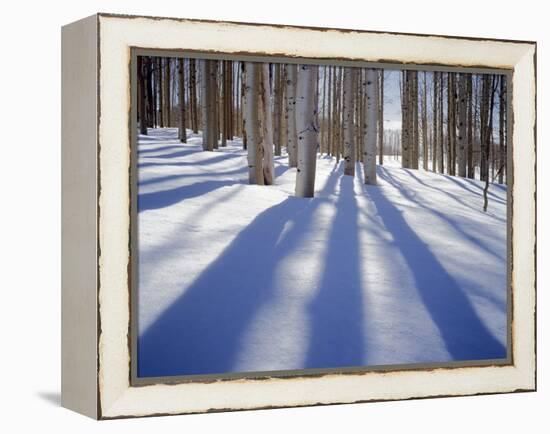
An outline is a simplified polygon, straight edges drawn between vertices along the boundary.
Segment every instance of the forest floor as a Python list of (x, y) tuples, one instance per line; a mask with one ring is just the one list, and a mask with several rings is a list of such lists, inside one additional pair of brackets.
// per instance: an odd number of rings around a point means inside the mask
[(288, 169), (286, 157), (275, 157), (276, 184), (270, 187), (247, 184), (246, 154), (238, 140), (214, 152), (202, 152), (200, 137), (191, 136), (187, 145), (177, 141), (177, 129), (159, 129), (139, 138), (139, 173), (138, 226), (139, 230), (138, 375), (142, 377), (439, 362), (504, 358), (506, 354), (507, 316), (506, 263), (506, 186), (490, 186), (488, 213), (483, 212), (482, 182), (403, 168), (392, 158), (377, 168), (378, 186), (365, 186), (362, 182), (362, 167), (358, 164), (355, 178), (343, 175), (343, 166), (330, 157), (318, 157), (315, 198), (294, 198), (295, 169)]

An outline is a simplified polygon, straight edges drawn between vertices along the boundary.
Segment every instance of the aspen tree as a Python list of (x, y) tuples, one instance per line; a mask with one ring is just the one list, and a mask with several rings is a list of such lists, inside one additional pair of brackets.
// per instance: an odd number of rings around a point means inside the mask
[(163, 83), (164, 87), (163, 92), (163, 110), (164, 112), (163, 117), (164, 123), (163, 127), (170, 127), (171, 123), (170, 108), (170, 58), (164, 58), (164, 76)]
[(467, 176), (469, 178), (474, 178), (473, 150), (474, 146), (474, 119), (473, 104), (472, 79), (472, 74), (467, 74), (467, 106), (468, 104), (467, 113), (468, 122), (467, 133)]
[(422, 114), (421, 118), (422, 126), (422, 131), (423, 167), (424, 170), (428, 170), (428, 127), (427, 104), (427, 74), (424, 70), (423, 75), (423, 81), (422, 104)]
[(447, 98), (448, 102), (447, 109), (447, 141), (448, 145), (447, 160), (447, 173), (450, 175), (455, 175), (455, 158), (454, 158), (456, 142), (455, 106), (455, 95), (456, 91), (455, 86), (455, 77), (454, 73), (450, 72), (448, 73), (447, 92)]
[(146, 87), (144, 69), (144, 62), (142, 56), (137, 56), (137, 65), (138, 87), (138, 108), (139, 124), (140, 134), (147, 135), (147, 124), (146, 117), (147, 119), (146, 108)]
[(316, 93), (316, 88), (318, 80), (318, 67), (311, 65), (300, 65), (298, 68), (297, 78), (296, 101), (296, 124), (298, 140), (297, 151), (297, 170), (295, 190), (296, 197), (313, 197), (315, 188), (315, 180), (317, 149), (319, 145), (318, 136)]
[(411, 95), (409, 100), (410, 102), (410, 110), (412, 114), (411, 119), (412, 126), (411, 129), (412, 143), (411, 150), (412, 152), (411, 165), (410, 167), (414, 169), (418, 169), (419, 155), (419, 140), (418, 117), (418, 71), (409, 71), (411, 78)]
[(411, 115), (410, 110), (410, 77), (407, 71), (403, 71), (402, 74), (401, 98), (402, 118), (401, 147), (401, 162), (403, 168), (410, 168), (410, 153), (411, 138), (410, 119)]
[(344, 150), (343, 155), (345, 163), (344, 170), (344, 174), (346, 175), (355, 176), (355, 147), (354, 124), (353, 118), (354, 112), (353, 99), (353, 91), (356, 73), (355, 68), (348, 67), (344, 68), (343, 85), (343, 114), (344, 144)]
[(378, 86), (378, 71), (374, 69), (367, 69), (366, 74), (366, 88), (365, 90), (367, 102), (366, 107), (366, 133), (364, 137), (363, 149), (364, 179), (365, 184), (375, 185), (377, 183), (376, 174), (376, 153), (377, 131), (378, 112), (379, 112), (378, 96), (379, 91)]
[(178, 77), (179, 81), (178, 86), (179, 106), (180, 112), (179, 138), (182, 143), (187, 143), (186, 124), (186, 120), (185, 97), (185, 86), (184, 63), (184, 59), (179, 57), (178, 62)]
[(273, 111), (273, 139), (275, 147), (274, 154), (280, 157), (281, 153), (281, 149), (282, 145), (281, 140), (281, 121), (282, 97), (281, 74), (281, 64), (274, 64), (274, 84), (273, 88), (274, 92)]
[(287, 149), (289, 161), (289, 167), (297, 167), (297, 140), (296, 121), (295, 110), (297, 66), (296, 64), (288, 64), (286, 67), (286, 104), (285, 119), (287, 127)]
[(499, 81), (499, 158), (498, 181), (501, 185), (504, 181), (504, 174), (506, 167), (506, 95), (506, 76), (501, 75)]
[(212, 95), (214, 92), (211, 81), (211, 60), (200, 60), (201, 72), (202, 122), (202, 146), (204, 151), (211, 151), (215, 148), (213, 146), (214, 136), (214, 129), (213, 125), (215, 120), (213, 116), (214, 112), (214, 108), (212, 107), (214, 100), (214, 96)]
[(218, 149), (218, 145), (220, 129), (219, 126), (218, 81), (218, 60), (210, 60), (210, 67), (209, 71), (210, 75), (209, 80), (210, 92), (210, 96), (212, 100), (209, 106), (211, 112), (211, 134), (210, 138), (212, 142), (212, 146), (214, 149)]
[(261, 143), (262, 149), (261, 153), (262, 157), (262, 168), (264, 183), (266, 185), (272, 185), (274, 180), (273, 137), (273, 119), (270, 83), (269, 64), (263, 62), (260, 67), (260, 82), (259, 97), (261, 104), (260, 111), (262, 115), (261, 118)]
[(438, 79), (439, 73), (434, 71), (432, 77), (433, 75), (433, 110), (432, 114), (433, 118), (432, 125), (433, 129), (432, 134), (432, 171), (435, 172), (437, 171), (437, 161), (438, 139), (439, 139), (438, 132), (438, 97), (439, 93), (438, 86)]
[(249, 176), (250, 184), (264, 185), (263, 160), (263, 149), (261, 139), (261, 123), (259, 117), (259, 98), (261, 69), (260, 64), (253, 62), (245, 62), (244, 99), (245, 112), (244, 113), (247, 142), (247, 149)]
[(445, 166), (444, 164), (445, 160), (444, 137), (444, 82), (445, 76), (443, 72), (440, 72), (439, 75), (439, 123), (438, 121), (439, 128), (439, 162), (438, 166), (439, 168), (438, 173), (445, 173)]
[(467, 140), (467, 79), (466, 74), (462, 73), (459, 78), (459, 98), (458, 105), (459, 103), (458, 122), (458, 145), (457, 149), (458, 171), (458, 176), (466, 177), (467, 173), (467, 149), (468, 145)]
[(384, 152), (384, 70), (380, 68), (379, 73), (379, 89), (378, 112), (378, 137), (379, 159), (379, 164), (383, 166)]

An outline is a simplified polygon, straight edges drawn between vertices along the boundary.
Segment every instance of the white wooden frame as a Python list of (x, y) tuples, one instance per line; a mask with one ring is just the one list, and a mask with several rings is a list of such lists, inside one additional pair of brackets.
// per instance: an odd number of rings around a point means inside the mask
[[(62, 124), (63, 157), (62, 324), (62, 405), (97, 419), (166, 414), (356, 402), (536, 390), (535, 304), (536, 180), (536, 44), (532, 42), (508, 41), (326, 29), (98, 14), (64, 27), (62, 34), (63, 73)], [(130, 60), (132, 47), (161, 50), (183, 50), (216, 53), (341, 60), (450, 67), (505, 69), (512, 71), (513, 143), (522, 145), (513, 147), (514, 181), (512, 188), (512, 241), (514, 254), (511, 259), (512, 313), (512, 362), (507, 365), (344, 373), (259, 380), (247, 378), (136, 386), (130, 385), (130, 348), (129, 341), (130, 299), (129, 247), (130, 203), (129, 179), (130, 163)]]

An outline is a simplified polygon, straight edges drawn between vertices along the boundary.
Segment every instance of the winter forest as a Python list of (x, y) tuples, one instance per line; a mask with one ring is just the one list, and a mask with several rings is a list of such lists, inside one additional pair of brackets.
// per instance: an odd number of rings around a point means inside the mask
[(508, 120), (506, 75), (438, 71), (379, 69), (333, 65), (266, 63), (230, 60), (138, 56), (136, 85), (138, 244), (138, 377), (217, 374), (499, 359), (507, 357), (507, 283), (506, 247)]

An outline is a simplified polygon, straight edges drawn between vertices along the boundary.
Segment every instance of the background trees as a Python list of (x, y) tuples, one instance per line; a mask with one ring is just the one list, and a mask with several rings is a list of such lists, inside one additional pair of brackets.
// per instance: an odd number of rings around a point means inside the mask
[(248, 151), (250, 182), (262, 185), (272, 184), (275, 180), (273, 157), (286, 156), (289, 167), (297, 167), (296, 195), (309, 197), (314, 193), (315, 161), (319, 154), (334, 158), (337, 163), (343, 158), (345, 175), (355, 175), (357, 161), (363, 163), (365, 183), (376, 184), (376, 165), (382, 165), (387, 158), (398, 160), (403, 168), (429, 170), (443, 174), (479, 179), (486, 182), (507, 183), (506, 159), (508, 142), (507, 84), (505, 76), (490, 74), (474, 74), (450, 71), (379, 70), (333, 65), (315, 66), (273, 63), (259, 63), (225, 60), (139, 56), (137, 64), (137, 110), (139, 133), (148, 135), (148, 129), (162, 127), (178, 128), (180, 141), (185, 143), (190, 134), (201, 135), (204, 151), (213, 151), (237, 138)]

